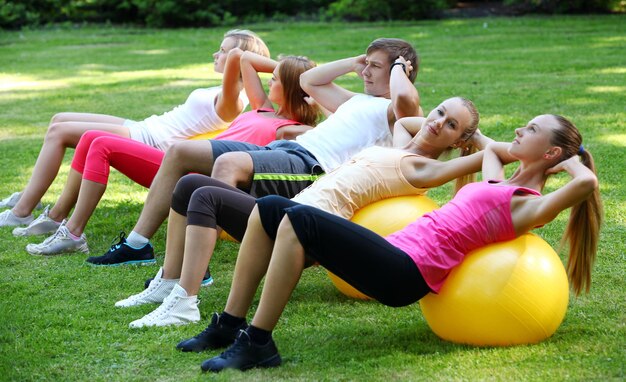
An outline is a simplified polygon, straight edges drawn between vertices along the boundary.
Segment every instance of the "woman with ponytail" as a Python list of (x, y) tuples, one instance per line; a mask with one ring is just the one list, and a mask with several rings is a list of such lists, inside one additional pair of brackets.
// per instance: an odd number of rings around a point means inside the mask
[[(582, 145), (582, 137), (574, 125), (562, 116), (541, 115), (515, 131), (516, 136), (512, 143), (493, 143), (488, 145), (483, 157), (483, 182), (471, 183), (461, 189), (451, 201), (439, 209), (425, 215), (403, 229), (384, 238), (356, 224), (318, 209), (276, 196), (261, 197), (252, 213), (240, 248), (230, 293), (225, 309), (204, 332), (209, 348), (219, 348), (235, 341), (225, 352), (204, 362), (201, 366), (203, 370), (216, 372), (226, 368), (244, 369), (277, 366), (282, 362), (272, 338), (272, 333), (307, 263), (314, 260), (359, 290), (386, 305), (396, 307), (414, 303), (430, 292), (437, 293), (451, 271), (472, 250), (494, 242), (508, 241), (555, 219), (560, 212), (572, 207), (570, 223), (564, 236), (570, 243), (568, 274), (575, 294), (589, 290), (602, 216), (597, 180), (591, 156)], [(544, 195), (540, 193), (549, 175), (565, 171), (573, 179), (555, 191)], [(246, 316), (263, 276), (265, 280), (258, 308), (250, 325), (246, 326)], [(504, 179), (504, 164), (517, 159), (521, 165), (509, 179)]]

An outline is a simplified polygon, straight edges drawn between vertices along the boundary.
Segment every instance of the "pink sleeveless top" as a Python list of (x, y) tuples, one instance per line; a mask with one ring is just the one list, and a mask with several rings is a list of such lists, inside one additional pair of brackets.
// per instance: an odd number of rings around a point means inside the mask
[(451, 269), (461, 263), (468, 252), (491, 243), (510, 240), (515, 238), (510, 206), (513, 195), (520, 194), (542, 195), (536, 191), (522, 187), (502, 185), (486, 181), (469, 184), (462, 188), (452, 200), (439, 209), (426, 214), (403, 229), (386, 237), (390, 243), (408, 254), (416, 264), (430, 288), (435, 292), (439, 291)]
[(273, 112), (273, 109), (259, 109), (247, 112), (240, 115), (233, 121), (228, 129), (215, 137), (216, 140), (230, 140), (250, 143), (262, 146), (265, 146), (276, 139), (276, 131), (283, 126), (294, 125), (301, 125), (301, 123), (293, 120), (266, 117), (261, 114), (263, 112)]

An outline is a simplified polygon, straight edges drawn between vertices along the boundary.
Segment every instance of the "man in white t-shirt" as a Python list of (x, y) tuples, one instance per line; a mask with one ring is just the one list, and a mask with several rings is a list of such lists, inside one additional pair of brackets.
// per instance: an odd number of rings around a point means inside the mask
[[(160, 169), (153, 182), (140, 217), (131, 234), (102, 256), (89, 258), (89, 262), (95, 265), (115, 265), (133, 262), (136, 255), (144, 258), (152, 249), (149, 240), (168, 215), (172, 192), (179, 178), (190, 172), (206, 173), (207, 162), (211, 164), (211, 172), (207, 174), (259, 197), (271, 194), (293, 197), (325, 172), (331, 171), (353, 155), (365, 148), (375, 145), (390, 146), (392, 129), (396, 120), (403, 117), (422, 115), (418, 93), (413, 83), (417, 74), (418, 58), (414, 48), (402, 39), (382, 38), (374, 41), (369, 45), (365, 54), (324, 64), (303, 73), (300, 80), (301, 87), (320, 105), (333, 113), (315, 128), (297, 137), (294, 141), (280, 140), (264, 146), (228, 141), (211, 141), (211, 150), (196, 150), (193, 142), (180, 142), (168, 149)], [(352, 92), (333, 83), (336, 78), (349, 73), (355, 73), (364, 80), (364, 94)]]

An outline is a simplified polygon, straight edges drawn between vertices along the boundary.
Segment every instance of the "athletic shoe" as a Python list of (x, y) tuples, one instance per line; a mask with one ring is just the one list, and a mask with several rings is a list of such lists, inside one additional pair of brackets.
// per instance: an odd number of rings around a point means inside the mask
[(109, 250), (104, 255), (95, 257), (89, 257), (86, 261), (92, 265), (103, 266), (113, 266), (129, 264), (151, 265), (156, 263), (154, 252), (152, 245), (148, 242), (144, 247), (137, 249), (132, 247), (126, 243), (126, 237), (124, 232), (121, 232), (119, 238), (119, 242), (111, 246)]
[[(206, 287), (212, 285), (214, 281), (211, 275), (209, 269), (205, 274), (201, 283), (201, 287)], [(144, 286), (145, 290), (149, 285), (153, 278), (150, 278), (145, 281)]]
[(237, 369), (243, 371), (257, 367), (275, 367), (280, 365), (282, 361), (274, 342), (271, 337), (267, 344), (259, 345), (252, 342), (247, 332), (241, 329), (235, 342), (225, 351), (218, 356), (212, 358), (205, 361), (201, 364), (201, 369), (204, 371), (218, 372), (227, 368)]
[(200, 321), (200, 313), (198, 307), (199, 301), (196, 296), (189, 296), (183, 287), (176, 283), (170, 294), (164, 299), (162, 304), (157, 309), (138, 320), (133, 321), (129, 325), (130, 328), (138, 328), (150, 326), (182, 325)]
[(185, 352), (200, 352), (209, 349), (216, 349), (225, 347), (232, 344), (240, 330), (247, 328), (247, 324), (244, 320), (242, 324), (235, 327), (231, 327), (220, 323), (220, 317), (218, 313), (213, 313), (210, 324), (199, 334), (189, 339), (181, 341), (176, 347), (176, 348)]
[[(0, 201), (0, 208), (13, 208), (17, 203), (21, 197), (22, 196), (22, 192), (15, 192), (8, 197)], [(43, 205), (39, 201), (35, 208), (36, 209), (41, 209)]]
[(125, 307), (136, 306), (151, 303), (162, 303), (166, 297), (170, 294), (174, 287), (178, 283), (179, 279), (162, 279), (163, 269), (160, 268), (156, 276), (147, 289), (138, 294), (133, 295), (123, 300), (121, 300), (115, 303), (115, 307)]
[(85, 235), (83, 234), (78, 240), (74, 240), (70, 235), (69, 231), (65, 225), (66, 221), (64, 220), (54, 234), (46, 239), (40, 244), (27, 244), (26, 249), (31, 255), (53, 255), (70, 252), (79, 252), (88, 253), (89, 251)]
[(15, 226), (26, 225), (30, 224), (33, 220), (32, 214), (25, 217), (19, 217), (15, 216), (11, 210), (6, 210), (0, 213), (0, 227), (9, 226)]
[(27, 227), (18, 227), (13, 230), (13, 236), (30, 236), (47, 234), (55, 232), (61, 224), (49, 218), (49, 206), (46, 206), (44, 210), (37, 219), (33, 220)]

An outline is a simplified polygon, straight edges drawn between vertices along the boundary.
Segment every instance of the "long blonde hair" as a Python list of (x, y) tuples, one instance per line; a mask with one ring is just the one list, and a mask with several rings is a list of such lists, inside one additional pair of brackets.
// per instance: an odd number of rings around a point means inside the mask
[[(578, 296), (582, 291), (589, 292), (591, 281), (591, 271), (595, 261), (600, 229), (603, 218), (603, 209), (598, 187), (587, 199), (572, 207), (568, 224), (561, 242), (562, 247), (569, 241), (569, 255), (566, 268), (574, 293)], [(559, 129), (553, 130), (553, 135), (551, 139), (551, 144), (562, 148), (563, 153), (558, 162), (568, 159), (575, 155), (579, 155), (582, 163), (596, 174), (594, 161), (590, 152), (582, 147), (582, 136), (574, 124), (564, 117), (557, 115), (553, 115), (559, 125)]]

